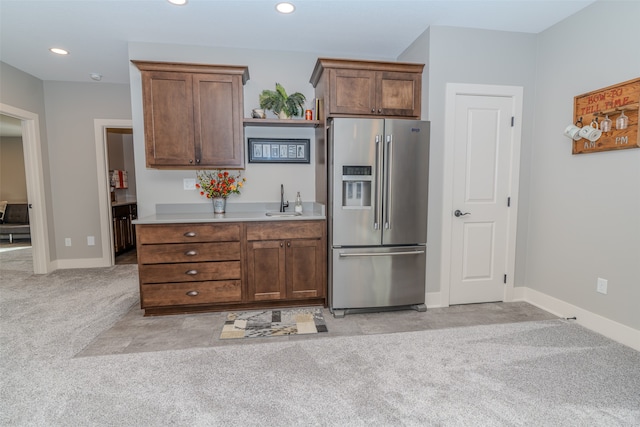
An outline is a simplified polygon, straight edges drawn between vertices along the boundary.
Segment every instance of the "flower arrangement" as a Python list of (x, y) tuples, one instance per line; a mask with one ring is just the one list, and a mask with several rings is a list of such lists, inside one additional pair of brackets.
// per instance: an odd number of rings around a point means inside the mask
[(215, 170), (211, 171), (198, 171), (197, 174), (198, 183), (196, 183), (196, 188), (200, 190), (200, 194), (209, 198), (226, 198), (231, 194), (240, 194), (240, 190), (246, 181), (246, 178), (241, 178), (240, 172), (236, 175), (231, 175), (228, 171)]

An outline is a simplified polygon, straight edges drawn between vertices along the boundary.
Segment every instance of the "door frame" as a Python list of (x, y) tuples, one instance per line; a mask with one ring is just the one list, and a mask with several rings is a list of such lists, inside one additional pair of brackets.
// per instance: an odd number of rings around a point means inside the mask
[(39, 118), (38, 114), (17, 108), (0, 102), (0, 113), (22, 120), (22, 139), (28, 203), (31, 207), (29, 211), (30, 225), (30, 231), (32, 242), (33, 269), (35, 274), (46, 274), (53, 270), (50, 253), (45, 192)]
[(115, 262), (113, 235), (113, 227), (110, 190), (110, 184), (107, 178), (109, 168), (108, 163), (107, 128), (133, 128), (133, 124), (132, 120), (113, 119), (94, 119), (95, 148), (96, 154), (96, 166), (98, 189), (100, 228), (102, 247), (102, 261), (100, 264), (106, 266), (113, 266)]
[(455, 120), (456, 100), (457, 95), (484, 96), (494, 96), (509, 97), (513, 99), (515, 121), (514, 127), (511, 156), (509, 191), (511, 199), (511, 206), (508, 211), (507, 238), (507, 253), (506, 266), (507, 282), (505, 286), (503, 301), (512, 301), (514, 296), (515, 250), (516, 245), (520, 164), (520, 158), (522, 131), (523, 87), (516, 86), (447, 83), (445, 99), (444, 153), (443, 170), (442, 238), (441, 247), (441, 281), (440, 292), (441, 306), (445, 307), (449, 306), (450, 298), (451, 264), (451, 246), (453, 210), (453, 175), (455, 134), (456, 124)]

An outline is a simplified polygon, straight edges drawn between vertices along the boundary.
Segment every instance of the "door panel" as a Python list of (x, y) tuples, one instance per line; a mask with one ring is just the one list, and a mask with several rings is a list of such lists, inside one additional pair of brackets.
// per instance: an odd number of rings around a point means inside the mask
[(193, 106), (192, 79), (191, 75), (187, 73), (162, 72), (154, 71), (143, 75), (143, 94), (145, 98), (145, 104), (150, 110), (145, 116), (146, 153), (147, 165), (166, 165), (187, 164), (194, 161)]
[(430, 128), (428, 122), (405, 120), (385, 120), (385, 164), (384, 169), (386, 173), (384, 185), (382, 243), (386, 245), (425, 244), (427, 239), (427, 228), (429, 157), (429, 134)]
[(451, 251), (451, 271), (450, 304), (502, 301), (504, 297), (504, 277), (507, 267), (508, 214), (507, 199), (509, 195), (511, 144), (513, 137), (511, 119), (513, 112), (513, 101), (511, 97), (457, 95), (456, 100), (456, 125), (453, 179), (453, 211), (459, 210), (461, 215), (453, 218)]
[(380, 247), (378, 248), (341, 248), (332, 250), (333, 276), (330, 299), (331, 309), (366, 308), (424, 304), (425, 299), (426, 247)]
[(247, 270), (248, 296), (249, 300), (268, 300), (281, 299), (285, 298), (286, 292), (285, 251), (282, 241), (258, 241), (247, 243)]
[[(381, 220), (380, 201), (382, 192), (377, 171), (381, 160), (383, 128), (384, 120), (368, 119), (334, 119), (331, 125), (332, 144), (330, 144), (332, 163), (330, 181), (332, 218), (330, 223), (333, 246), (356, 246), (377, 245), (381, 244)], [(344, 166), (369, 167), (372, 175), (355, 175), (356, 171), (345, 171)], [(376, 145), (376, 138), (380, 141)]]
[(240, 111), (242, 88), (240, 77), (236, 76), (211, 74), (197, 74), (193, 75), (195, 110), (194, 116), (196, 149), (198, 153), (198, 163), (210, 166), (244, 166), (242, 132), (238, 133), (240, 117), (237, 112)]

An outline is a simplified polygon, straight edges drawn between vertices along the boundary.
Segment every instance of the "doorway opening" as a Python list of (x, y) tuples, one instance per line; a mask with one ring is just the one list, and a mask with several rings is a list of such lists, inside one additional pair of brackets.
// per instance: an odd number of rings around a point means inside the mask
[(97, 175), (99, 196), (102, 250), (105, 265), (126, 264), (137, 263), (135, 248), (135, 234), (134, 227), (131, 223), (137, 216), (137, 205), (135, 179), (135, 166), (133, 150), (132, 120), (107, 120), (95, 119), (94, 124), (96, 147)]
[(108, 170), (110, 187), (110, 197), (112, 204), (113, 249), (115, 256), (114, 262), (116, 265), (123, 264), (137, 264), (135, 228), (131, 221), (137, 219), (137, 206), (133, 138), (132, 128), (106, 128), (106, 135)]
[(24, 171), (24, 175), (26, 186), (26, 202), (30, 237), (32, 249), (32, 269), (35, 274), (46, 274), (53, 270), (50, 257), (44, 179), (44, 175), (40, 137), (39, 115), (34, 113), (0, 103), (0, 114), (5, 117), (20, 121)]

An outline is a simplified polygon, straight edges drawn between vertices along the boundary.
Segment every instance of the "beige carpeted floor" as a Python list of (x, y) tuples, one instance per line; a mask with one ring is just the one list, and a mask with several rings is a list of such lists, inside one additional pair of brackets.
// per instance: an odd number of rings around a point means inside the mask
[[(640, 426), (640, 353), (562, 319), (525, 321), (397, 332), (379, 331), (366, 334), (347, 333), (331, 335), (331, 331), (315, 339), (258, 338), (245, 343), (163, 350), (147, 347), (146, 351), (76, 357), (100, 336), (116, 330), (124, 317), (138, 310), (137, 266), (127, 265), (101, 269), (63, 270), (36, 277), (0, 253), (0, 426), (225, 426), (306, 425), (329, 426), (523, 426)], [(219, 334), (213, 321), (208, 333), (213, 336)], [(345, 319), (367, 319), (356, 314)]]

